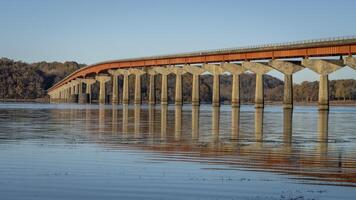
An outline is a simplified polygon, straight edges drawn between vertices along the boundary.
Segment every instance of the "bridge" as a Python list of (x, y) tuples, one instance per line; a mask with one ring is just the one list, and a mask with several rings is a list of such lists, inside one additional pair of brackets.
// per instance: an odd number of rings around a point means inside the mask
[(318, 105), (320, 110), (329, 110), (329, 85), (328, 75), (343, 67), (348, 66), (356, 70), (356, 58), (352, 56), (356, 53), (356, 37), (333, 38), (254, 46), (177, 54), (149, 57), (115, 60), (98, 63), (80, 69), (74, 72), (48, 89), (48, 93), (51, 102), (69, 102), (90, 103), (92, 94), (92, 84), (99, 82), (99, 97), (98, 101), (102, 104), (106, 102), (106, 83), (112, 80), (112, 97), (111, 102), (116, 105), (119, 101), (119, 90), (118, 77), (123, 76), (122, 104), (129, 104), (129, 76), (134, 74), (135, 78), (134, 104), (141, 104), (141, 77), (144, 73), (149, 75), (148, 104), (155, 104), (155, 76), (161, 76), (161, 105), (167, 105), (168, 75), (173, 73), (176, 77), (175, 88), (175, 105), (182, 105), (182, 75), (188, 73), (192, 75), (192, 105), (200, 105), (200, 100), (199, 96), (200, 74), (209, 73), (213, 75), (213, 90), (212, 103), (214, 107), (220, 105), (219, 78), (221, 74), (229, 73), (232, 77), (231, 105), (235, 107), (240, 107), (240, 93), (239, 76), (246, 71), (252, 72), (256, 75), (255, 108), (264, 108), (263, 75), (274, 69), (284, 74), (284, 88), (283, 107), (289, 109), (293, 108), (293, 74), (305, 68), (310, 69), (320, 75)]

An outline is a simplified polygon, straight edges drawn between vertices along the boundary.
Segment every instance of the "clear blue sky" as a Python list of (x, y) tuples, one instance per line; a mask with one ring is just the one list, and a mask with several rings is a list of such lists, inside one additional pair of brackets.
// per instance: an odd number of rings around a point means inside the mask
[[(328, 37), (356, 35), (356, 0), (349, 0), (328, 1), (322, 0), (291, 0), (267, 1), (247, 0), (243, 1), (233, 0), (130, 0), (122, 1), (104, 0), (100, 1), (84, 0), (0, 0), (0, 57), (6, 57), (27, 62), (48, 61), (74, 61), (89, 64), (106, 60), (201, 50), (290, 41)], [(356, 78), (356, 72), (346, 68), (333, 74), (330, 78)], [(317, 75), (304, 71), (297, 74), (295, 79), (298, 83), (303, 80), (315, 80)], [(279, 73), (271, 73), (278, 76)]]

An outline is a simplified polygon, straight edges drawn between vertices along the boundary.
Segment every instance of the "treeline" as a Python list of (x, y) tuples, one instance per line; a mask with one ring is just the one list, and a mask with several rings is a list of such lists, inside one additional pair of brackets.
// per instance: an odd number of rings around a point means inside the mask
[(0, 58), (0, 98), (5, 99), (32, 99), (41, 98), (45, 97), (47, 89), (60, 80), (66, 76), (79, 68), (85, 66), (74, 62), (64, 62), (66, 63), (52, 62), (53, 63), (44, 62), (34, 63), (30, 64), (19, 61), (15, 61), (5, 58)]
[[(42, 98), (46, 96), (46, 90), (69, 74), (86, 65), (73, 62), (66, 62), (62, 63), (58, 62), (41, 62), (29, 64), (19, 61), (14, 61), (3, 57), (0, 61), (0, 99), (31, 99)], [(329, 85), (330, 87), (330, 99), (343, 101), (346, 100), (356, 100), (356, 80), (332, 80)], [(306, 81), (299, 84), (294, 84), (294, 100), (301, 102), (310, 102), (317, 101), (318, 97), (318, 81), (310, 82)], [(264, 80), (265, 96), (266, 101), (283, 101), (283, 81), (265, 74)], [(246, 73), (240, 76), (240, 90), (242, 102), (253, 102), (254, 98), (255, 84), (255, 75)], [(202, 102), (211, 102), (212, 94), (212, 84), (213, 80), (211, 75), (202, 75), (200, 82), (200, 95)], [(220, 79), (221, 102), (229, 102), (231, 99), (231, 87), (232, 77), (228, 75), (222, 75)], [(183, 77), (183, 100), (188, 103), (191, 98), (192, 76), (186, 73)], [(175, 75), (169, 75), (168, 80), (168, 100), (174, 102)], [(147, 101), (148, 85), (148, 75), (142, 75), (142, 99)], [(134, 91), (134, 76), (129, 76), (130, 99), (133, 99)], [(156, 99), (160, 100), (160, 76), (156, 77)], [(94, 93), (93, 99), (96, 99), (98, 91), (98, 82), (93, 87)], [(111, 91), (111, 82), (108, 82), (107, 93), (110, 97)], [(119, 78), (119, 83), (122, 87), (123, 82), (122, 78)]]

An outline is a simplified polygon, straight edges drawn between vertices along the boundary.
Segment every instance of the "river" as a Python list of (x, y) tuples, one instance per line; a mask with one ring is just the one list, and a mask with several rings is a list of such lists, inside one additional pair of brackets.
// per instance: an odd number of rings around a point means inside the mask
[(187, 104), (182, 107), (170, 106), (128, 106), (60, 104), (2, 103), (0, 109), (0, 199), (166, 199), (356, 199), (356, 107), (331, 106), (330, 111), (318, 111), (317, 107), (309, 106), (296, 106), (293, 112), (283, 110), (281, 106), (266, 106), (264, 110), (255, 110), (253, 106), (243, 105), (239, 108), (232, 108), (226, 104), (217, 109), (205, 104), (195, 108)]

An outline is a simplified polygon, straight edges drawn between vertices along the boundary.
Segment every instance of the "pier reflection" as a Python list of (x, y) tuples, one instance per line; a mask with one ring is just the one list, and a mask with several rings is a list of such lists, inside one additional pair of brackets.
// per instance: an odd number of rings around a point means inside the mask
[(240, 108), (238, 107), (232, 107), (231, 112), (231, 139), (233, 140), (237, 140), (239, 136), (240, 120)]
[(292, 122), (293, 110), (291, 109), (283, 109), (283, 143), (286, 151), (289, 151), (292, 146)]
[[(234, 107), (227, 112), (219, 107), (204, 108), (202, 115), (201, 106), (193, 106), (185, 112), (181, 105), (173, 106), (162, 105), (156, 110), (155, 106), (129, 106), (125, 105), (121, 107), (112, 106), (110, 115), (106, 115), (110, 110), (101, 106), (97, 109), (85, 108), (82, 115), (78, 114), (78, 109), (72, 109), (68, 110), (70, 118), (83, 116), (85, 123), (85, 134), (95, 135), (99, 132), (98, 140), (105, 140), (104, 144), (110, 141), (111, 149), (113, 144), (119, 147), (125, 146), (162, 153), (165, 158), (179, 159), (179, 157), (193, 161), (197, 159), (207, 162), (214, 162), (215, 158), (219, 157), (219, 163), (228, 165), (230, 167), (245, 167), (251, 169), (282, 172), (319, 180), (331, 178), (335, 181), (356, 182), (356, 175), (348, 170), (350, 166), (355, 167), (356, 157), (341, 157), (344, 153), (336, 152), (335, 148), (330, 149), (328, 124), (329, 118), (329, 111), (317, 111), (314, 116), (315, 132), (314, 136), (298, 134), (293, 138), (293, 124), (295, 120), (293, 109), (282, 109), (279, 115), (267, 113), (262, 108), (256, 109), (252, 112), (242, 112), (239, 107)], [(302, 124), (304, 117), (297, 119), (296, 123)], [(227, 123), (221, 120), (230, 118), (231, 122)], [(97, 127), (92, 124), (98, 118)], [(122, 121), (122, 129), (118, 128)], [(105, 139), (105, 136), (110, 136), (110, 139)], [(316, 148), (310, 148), (314, 143)], [(69, 123), (76, 123), (72, 119)], [(302, 126), (297, 130), (304, 130)], [(264, 136), (264, 129), (268, 130)], [(311, 145), (304, 145), (308, 141)], [(243, 139), (240, 138), (243, 131)], [(318, 139), (313, 141), (312, 137)], [(61, 117), (65, 115), (55, 115)]]
[(256, 142), (262, 142), (263, 140), (263, 119), (264, 109), (262, 108), (256, 108), (255, 113), (255, 117), (254, 121), (255, 127), (255, 138)]
[(192, 106), (191, 116), (192, 120), (191, 128), (192, 130), (192, 137), (191, 137), (194, 143), (195, 142), (199, 140), (199, 121), (200, 111), (200, 107), (198, 106)]

